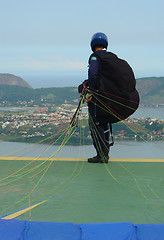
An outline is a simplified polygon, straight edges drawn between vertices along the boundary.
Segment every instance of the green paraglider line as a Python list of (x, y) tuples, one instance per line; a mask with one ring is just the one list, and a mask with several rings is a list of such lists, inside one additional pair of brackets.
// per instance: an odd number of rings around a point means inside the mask
[[(55, 153), (51, 155), (51, 157), (46, 160), (38, 166), (32, 167), (33, 168), (25, 171), (24, 168), (21, 169), (12, 174), (8, 177), (0, 180), (2, 181), (6, 180), (10, 177), (13, 177), (14, 174), (18, 180), (20, 176), (21, 177), (25, 176), (40, 167), (43, 164), (49, 161), (51, 162), (40, 172), (36, 174), (33, 172), (33, 176), (25, 179), (19, 180), (21, 181), (20, 182), (30, 178), (32, 178), (39, 174), (44, 173), (43, 174), (34, 186), (32, 186), (32, 190), (24, 197), (17, 202), (2, 211), (5, 211), (10, 208), (21, 202), (27, 198), (31, 199), (30, 198), (31, 194), (32, 194), (41, 182), (41, 181), (50, 167), (53, 161), (53, 156), (57, 154), (68, 141), (72, 135), (73, 135), (76, 130), (75, 126), (78, 119), (79, 110), (80, 110), (84, 101), (85, 97), (86, 96), (82, 95), (78, 104), (77, 109), (69, 125), (66, 129), (62, 134), (63, 137), (64, 135), (64, 141), (63, 139), (62, 143), (58, 149)], [(77, 161), (76, 165), (72, 173), (64, 183), (60, 184), (57, 186), (58, 190), (54, 193), (54, 189), (46, 194), (52, 194), (52, 196), (55, 196), (68, 187), (68, 186), (81, 172), (83, 167), (84, 161), (82, 163), (80, 170), (76, 173), (78, 161)], [(133, 175), (133, 178), (136, 184), (137, 188), (144, 199), (150, 202), (157, 208), (161, 211), (163, 212), (164, 211), (158, 204), (154, 204), (143, 192), (137, 181), (137, 176), (130, 171), (124, 166), (122, 166), (124, 170), (125, 170), (131, 175)], [(119, 184), (121, 184), (128, 188), (132, 188), (129, 186), (125, 183), (121, 181), (115, 176), (112, 173), (107, 164), (104, 164), (105, 167), (110, 176)], [(32, 201), (29, 201), (29, 212), (35, 205), (37, 206), (49, 200), (52, 197), (48, 197), (48, 199), (43, 201), (40, 203), (32, 205)], [(117, 113), (111, 113), (114, 111), (108, 107), (110, 106), (108, 106), (104, 105), (104, 111), (114, 114), (115, 117)], [(149, 188), (153, 194), (157, 199), (160, 199), (158, 195), (155, 193), (153, 189)], [(11, 182), (5, 185), (10, 185), (15, 183), (20, 181), (15, 181), (16, 182)], [(101, 144), (97, 141), (100, 151), (101, 151), (100, 145)], [(119, 165), (122, 159), (118, 159)], [(132, 130), (137, 134), (132, 128), (133, 127), (128, 127)], [(119, 121), (121, 118), (117, 116)], [(34, 162), (38, 160), (38, 158), (33, 161)], [(141, 135), (140, 138), (144, 139)], [(142, 128), (140, 132), (143, 132)], [(132, 162), (131, 158), (129, 161)], [(100, 102), (100, 99), (97, 100)], [(111, 162), (115, 159), (111, 160)], [(119, 104), (121, 103), (116, 102)], [(51, 143), (49, 144), (52, 144), (52, 140)], [(127, 158), (126, 161), (128, 161), (128, 160)], [(24, 171), (21, 173), (19, 172)], [(28, 166), (27, 164), (26, 167)]]

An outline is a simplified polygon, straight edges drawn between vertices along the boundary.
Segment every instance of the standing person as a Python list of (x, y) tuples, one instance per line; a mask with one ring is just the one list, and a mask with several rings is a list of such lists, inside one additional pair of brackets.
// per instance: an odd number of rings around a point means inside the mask
[(117, 122), (126, 118), (134, 112), (138, 106), (139, 102), (139, 98), (138, 93), (135, 88), (136, 83), (133, 72), (131, 68), (126, 61), (120, 59), (114, 54), (110, 52), (107, 52), (108, 42), (108, 38), (104, 33), (98, 32), (93, 35), (90, 45), (93, 52), (89, 58), (88, 80), (85, 80), (78, 88), (79, 93), (82, 93), (87, 90), (86, 99), (87, 99), (89, 115), (89, 125), (94, 146), (96, 150), (97, 154), (96, 156), (88, 159), (88, 162), (93, 163), (108, 163), (109, 157), (109, 150), (110, 146), (109, 142), (110, 134), (109, 128), (109, 124)]

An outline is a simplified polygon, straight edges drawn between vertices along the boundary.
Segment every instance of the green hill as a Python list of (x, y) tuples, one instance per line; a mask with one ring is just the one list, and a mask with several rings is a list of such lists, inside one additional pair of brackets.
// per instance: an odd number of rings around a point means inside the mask
[(72, 103), (78, 96), (77, 89), (73, 87), (55, 88), (46, 88), (34, 89), (25, 87), (15, 86), (4, 85), (0, 85), (0, 102), (5, 101), (7, 101), (13, 104), (14, 104), (19, 101), (24, 101), (28, 102), (32, 100), (39, 101), (42, 99), (46, 99), (47, 101), (55, 103), (57, 105), (63, 104), (66, 101), (70, 103)]
[[(35, 89), (24, 87), (13, 85), (14, 86), (8, 85), (0, 85), (0, 102), (5, 101), (7, 101), (13, 104), (17, 102), (18, 101), (27, 101), (27, 102), (32, 100), (39, 101), (42, 99), (46, 99), (47, 101), (55, 103), (57, 105), (59, 105), (67, 101), (69, 103), (73, 103), (74, 100), (78, 98), (79, 95), (77, 91), (77, 88), (73, 87), (51, 88), (41, 88)], [(139, 92), (141, 100), (141, 104), (154, 105), (160, 104), (164, 104), (164, 77), (152, 77), (150, 78), (143, 78), (137, 79), (137, 88)]]
[(4, 73), (0, 73), (0, 85), (14, 85), (30, 88), (32, 88), (25, 80), (19, 77), (12, 74)]
[(150, 105), (155, 104), (153, 105), (160, 104), (164, 104), (164, 77), (152, 77), (148, 78), (143, 78), (137, 79), (137, 88), (139, 92), (141, 100), (141, 104), (146, 104)]

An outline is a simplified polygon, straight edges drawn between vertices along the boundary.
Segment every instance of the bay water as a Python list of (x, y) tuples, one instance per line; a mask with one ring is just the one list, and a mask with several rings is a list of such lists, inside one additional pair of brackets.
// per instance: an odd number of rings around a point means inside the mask
[[(5, 156), (28, 157), (48, 157), (75, 158), (86, 158), (90, 157), (95, 156), (96, 153), (94, 148), (92, 145), (76, 146), (65, 146), (60, 149), (60, 146), (55, 145), (39, 144), (18, 143), (14, 142), (10, 142), (0, 141), (0, 156)], [(149, 141), (151, 142), (145, 141), (146, 142), (140, 141), (116, 141), (113, 147), (111, 147), (110, 156), (112, 158), (132, 158), (163, 159), (164, 155), (164, 141)]]

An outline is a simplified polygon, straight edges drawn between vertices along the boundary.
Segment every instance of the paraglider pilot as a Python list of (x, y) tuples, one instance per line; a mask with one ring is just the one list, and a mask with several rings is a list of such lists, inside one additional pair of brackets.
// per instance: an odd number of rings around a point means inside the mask
[[(108, 163), (109, 157), (109, 150), (110, 146), (109, 139), (110, 139), (111, 127), (109, 130), (109, 124), (117, 122), (122, 120), (126, 118), (132, 114), (137, 108), (139, 103), (139, 98), (138, 93), (135, 88), (136, 83), (135, 78), (133, 72), (131, 68), (126, 61), (120, 59), (114, 54), (110, 52), (107, 52), (108, 42), (107, 36), (103, 33), (99, 32), (93, 35), (90, 45), (93, 52), (89, 58), (88, 80), (85, 80), (78, 88), (78, 92), (82, 94), (86, 90), (86, 99), (88, 104), (89, 120), (89, 125), (94, 146), (96, 150), (97, 154), (96, 156), (88, 159), (88, 163)], [(100, 101), (105, 92), (110, 93), (110, 101), (107, 97)], [(130, 107), (125, 109), (125, 105), (129, 105)], [(117, 104), (120, 100), (123, 104)], [(107, 104), (109, 106), (107, 112), (106, 108)]]
[[(97, 119), (96, 112), (96, 106), (93, 102), (93, 98), (92, 97), (92, 101), (88, 101), (89, 119), (89, 126), (91, 131), (91, 135), (93, 140), (93, 144), (96, 150), (97, 154), (95, 157), (87, 159), (89, 160), (87, 161), (93, 163), (104, 162), (108, 163), (109, 153), (109, 130), (108, 123), (104, 123), (103, 119)], [(84, 84), (91, 89), (98, 89), (99, 79), (99, 71), (100, 61), (96, 55), (95, 57), (93, 53), (89, 60), (88, 81), (79, 86), (78, 90), (81, 94)], [(100, 51), (106, 51), (108, 44), (108, 40), (105, 34), (101, 33), (96, 33), (98, 34), (94, 34), (91, 40), (91, 47), (93, 52)]]

